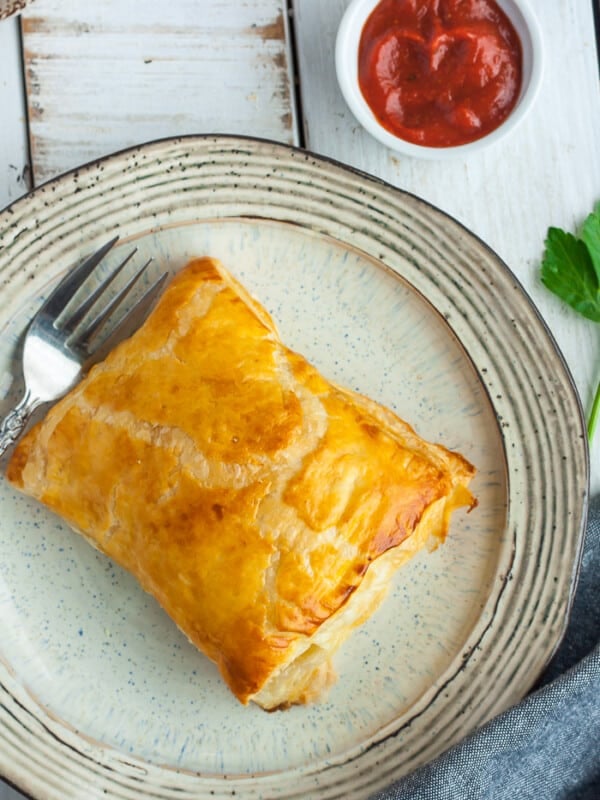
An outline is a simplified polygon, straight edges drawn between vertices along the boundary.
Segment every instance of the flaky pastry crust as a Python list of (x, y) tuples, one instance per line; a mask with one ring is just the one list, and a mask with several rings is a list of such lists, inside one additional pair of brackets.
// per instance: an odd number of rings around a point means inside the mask
[(422, 440), (407, 423), (373, 401), (329, 383), (305, 359), (282, 344), (270, 316), (215, 259), (199, 257), (176, 275), (143, 327), (109, 354), (19, 442), (7, 469), (8, 480), (56, 512), (100, 550), (130, 571), (198, 648), (216, 662), (227, 684), (242, 703), (253, 700), (268, 709), (316, 699), (333, 678), (330, 656), (353, 629), (371, 614), (383, 597), (395, 570), (423, 545), (444, 539), (452, 511), (475, 503), (467, 486), (475, 470), (462, 456)]

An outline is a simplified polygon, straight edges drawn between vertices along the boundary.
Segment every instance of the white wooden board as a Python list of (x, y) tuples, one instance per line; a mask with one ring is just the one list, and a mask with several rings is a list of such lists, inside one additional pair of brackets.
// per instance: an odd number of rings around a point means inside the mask
[(33, 169), (36, 184), (106, 153), (158, 138), (189, 133), (224, 133), (247, 134), (294, 143), (296, 126), (285, 0), (171, 0), (167, 3), (131, 0), (104, 0), (96, 4), (81, 0), (36, 0), (22, 16)]
[[(479, 236), (503, 258), (524, 285), (548, 323), (574, 375), (585, 408), (589, 410), (600, 374), (600, 326), (579, 317), (546, 290), (538, 278), (547, 227), (553, 225), (574, 231), (600, 198), (600, 98), (592, 3), (579, 0), (549, 3), (545, 0), (529, 0), (540, 21), (546, 50), (546, 66), (542, 88), (532, 113), (507, 140), (466, 160), (432, 162), (403, 158), (378, 143), (359, 126), (343, 100), (335, 75), (334, 54), (336, 30), (349, 0), (296, 0), (294, 6), (306, 147), (351, 164), (422, 197), (452, 215)], [(592, 453), (593, 488), (600, 489), (600, 431)]]
[(19, 20), (16, 16), (2, 21), (0, 25), (0, 209), (4, 207), (24, 193), (29, 187), (29, 171), (27, 137), (27, 126), (24, 89), (22, 78), (21, 55), (19, 33)]

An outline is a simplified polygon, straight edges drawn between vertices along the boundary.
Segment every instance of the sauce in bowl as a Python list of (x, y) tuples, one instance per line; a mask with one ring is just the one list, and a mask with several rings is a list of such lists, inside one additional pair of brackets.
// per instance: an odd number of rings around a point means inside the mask
[(494, 0), (381, 0), (367, 19), (360, 37), (358, 60), (359, 85), (364, 98), (381, 125), (393, 134), (409, 142), (430, 147), (450, 147), (465, 144), (483, 137), (502, 124), (517, 103), (522, 81), (522, 51), (520, 39), (509, 19)]

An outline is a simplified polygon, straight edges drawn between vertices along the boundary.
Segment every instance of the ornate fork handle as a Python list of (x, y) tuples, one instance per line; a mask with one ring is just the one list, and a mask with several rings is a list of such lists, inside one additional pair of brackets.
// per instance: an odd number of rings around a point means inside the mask
[(0, 424), (0, 456), (2, 456), (11, 445), (14, 444), (19, 437), (33, 412), (39, 403), (36, 399), (32, 397), (30, 392), (26, 392), (15, 408), (4, 418)]

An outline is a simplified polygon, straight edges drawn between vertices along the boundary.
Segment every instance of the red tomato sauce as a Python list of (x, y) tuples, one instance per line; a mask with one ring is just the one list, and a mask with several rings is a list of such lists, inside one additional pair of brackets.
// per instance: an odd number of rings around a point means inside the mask
[(409, 142), (432, 147), (444, 147), (461, 145), (483, 137), (496, 128), (508, 117), (517, 100), (522, 82), (522, 50), (520, 40), (512, 24), (494, 0), (381, 0), (366, 21), (360, 38), (358, 63), (360, 90), (378, 121), (391, 133)]

